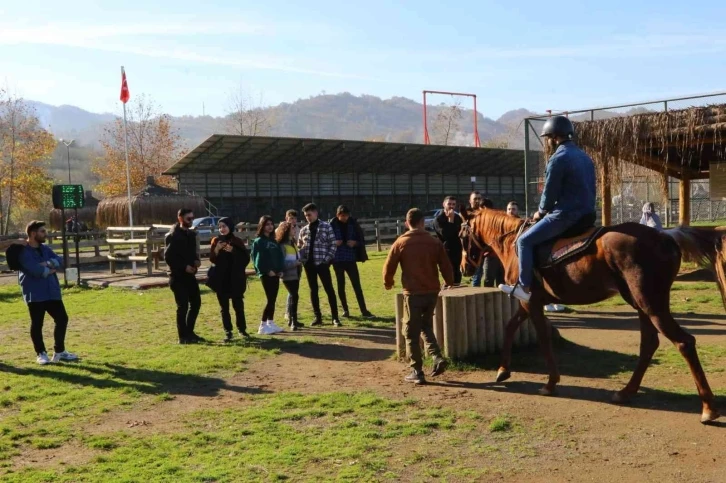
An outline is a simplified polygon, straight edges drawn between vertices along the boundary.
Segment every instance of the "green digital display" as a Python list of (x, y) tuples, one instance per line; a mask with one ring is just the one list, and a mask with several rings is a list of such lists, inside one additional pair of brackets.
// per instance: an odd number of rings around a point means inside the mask
[(84, 190), (82, 185), (54, 185), (52, 195), (54, 209), (71, 209), (84, 207), (85, 201)]

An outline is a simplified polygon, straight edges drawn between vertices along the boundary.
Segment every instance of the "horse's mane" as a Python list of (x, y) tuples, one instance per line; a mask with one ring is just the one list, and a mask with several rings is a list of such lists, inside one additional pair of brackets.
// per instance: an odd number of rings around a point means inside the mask
[(508, 215), (506, 212), (488, 208), (479, 210), (474, 215), (474, 227), (482, 241), (490, 245), (501, 242), (504, 235), (512, 234), (516, 233), (525, 220), (520, 218)]

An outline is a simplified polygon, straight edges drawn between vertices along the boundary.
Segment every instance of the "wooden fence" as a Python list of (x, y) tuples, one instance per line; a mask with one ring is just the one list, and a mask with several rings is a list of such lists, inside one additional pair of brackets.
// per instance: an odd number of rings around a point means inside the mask
[[(152, 225), (140, 227), (111, 227), (103, 231), (84, 232), (79, 235), (79, 247), (83, 254), (80, 260), (81, 265), (109, 262), (110, 273), (115, 273), (117, 262), (138, 262), (146, 264), (148, 274), (151, 274), (152, 267), (157, 270), (163, 255), (164, 236), (170, 229), (172, 225)], [(404, 220), (390, 219), (360, 220), (368, 246), (375, 245), (378, 251), (383, 251), (383, 247), (391, 244), (406, 230)], [(201, 256), (208, 256), (210, 248), (211, 239), (218, 234), (216, 229), (198, 229), (198, 250)], [(235, 234), (248, 243), (255, 238), (256, 224), (240, 223)], [(62, 254), (62, 232), (49, 232), (47, 244), (57, 253)], [(69, 262), (70, 267), (75, 265), (75, 234), (67, 234)], [(0, 240), (23, 238), (25, 237), (18, 234), (0, 238)], [(0, 272), (9, 270), (7, 266), (0, 258)], [(88, 251), (92, 249), (93, 255), (89, 256)]]

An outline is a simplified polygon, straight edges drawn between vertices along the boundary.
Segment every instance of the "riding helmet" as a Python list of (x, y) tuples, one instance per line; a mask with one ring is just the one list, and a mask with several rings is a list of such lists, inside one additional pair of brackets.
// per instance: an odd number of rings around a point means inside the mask
[(548, 118), (544, 125), (540, 137), (553, 137), (557, 136), (567, 138), (572, 138), (574, 135), (574, 128), (572, 122), (565, 116), (558, 115), (553, 117)]

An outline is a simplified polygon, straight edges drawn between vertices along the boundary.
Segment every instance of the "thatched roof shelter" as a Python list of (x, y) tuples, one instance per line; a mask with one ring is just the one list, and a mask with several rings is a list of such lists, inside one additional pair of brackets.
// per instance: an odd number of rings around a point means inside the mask
[[(174, 190), (157, 185), (152, 177), (148, 177), (147, 186), (132, 196), (131, 202), (133, 211), (134, 225), (168, 224), (176, 221), (177, 211), (181, 208), (191, 208), (197, 216), (202, 216), (206, 211), (204, 199), (200, 196), (185, 194), (180, 194)], [(128, 207), (128, 198), (124, 196), (116, 196), (104, 199), (99, 203), (96, 214), (96, 223), (99, 227), (118, 226), (129, 226)]]
[(625, 162), (651, 169), (663, 175), (663, 189), (665, 194), (667, 177), (680, 179), (681, 203), (679, 213), (681, 224), (687, 224), (690, 218), (690, 180), (710, 178), (712, 164), (726, 162), (726, 104), (658, 112), (653, 112), (574, 123), (578, 144), (590, 154), (600, 170), (600, 180), (603, 202), (603, 222), (609, 221), (605, 200), (610, 200), (609, 187), (620, 182)]
[[(97, 207), (100, 201), (92, 196), (92, 191), (88, 190), (85, 193), (85, 202), (84, 207), (78, 210), (78, 219), (81, 223), (85, 223), (90, 229), (96, 224), (96, 213)], [(52, 230), (60, 230), (64, 221), (62, 218), (60, 209), (53, 209), (50, 213), (50, 225)], [(75, 214), (75, 210), (66, 210), (65, 214), (66, 220)]]

